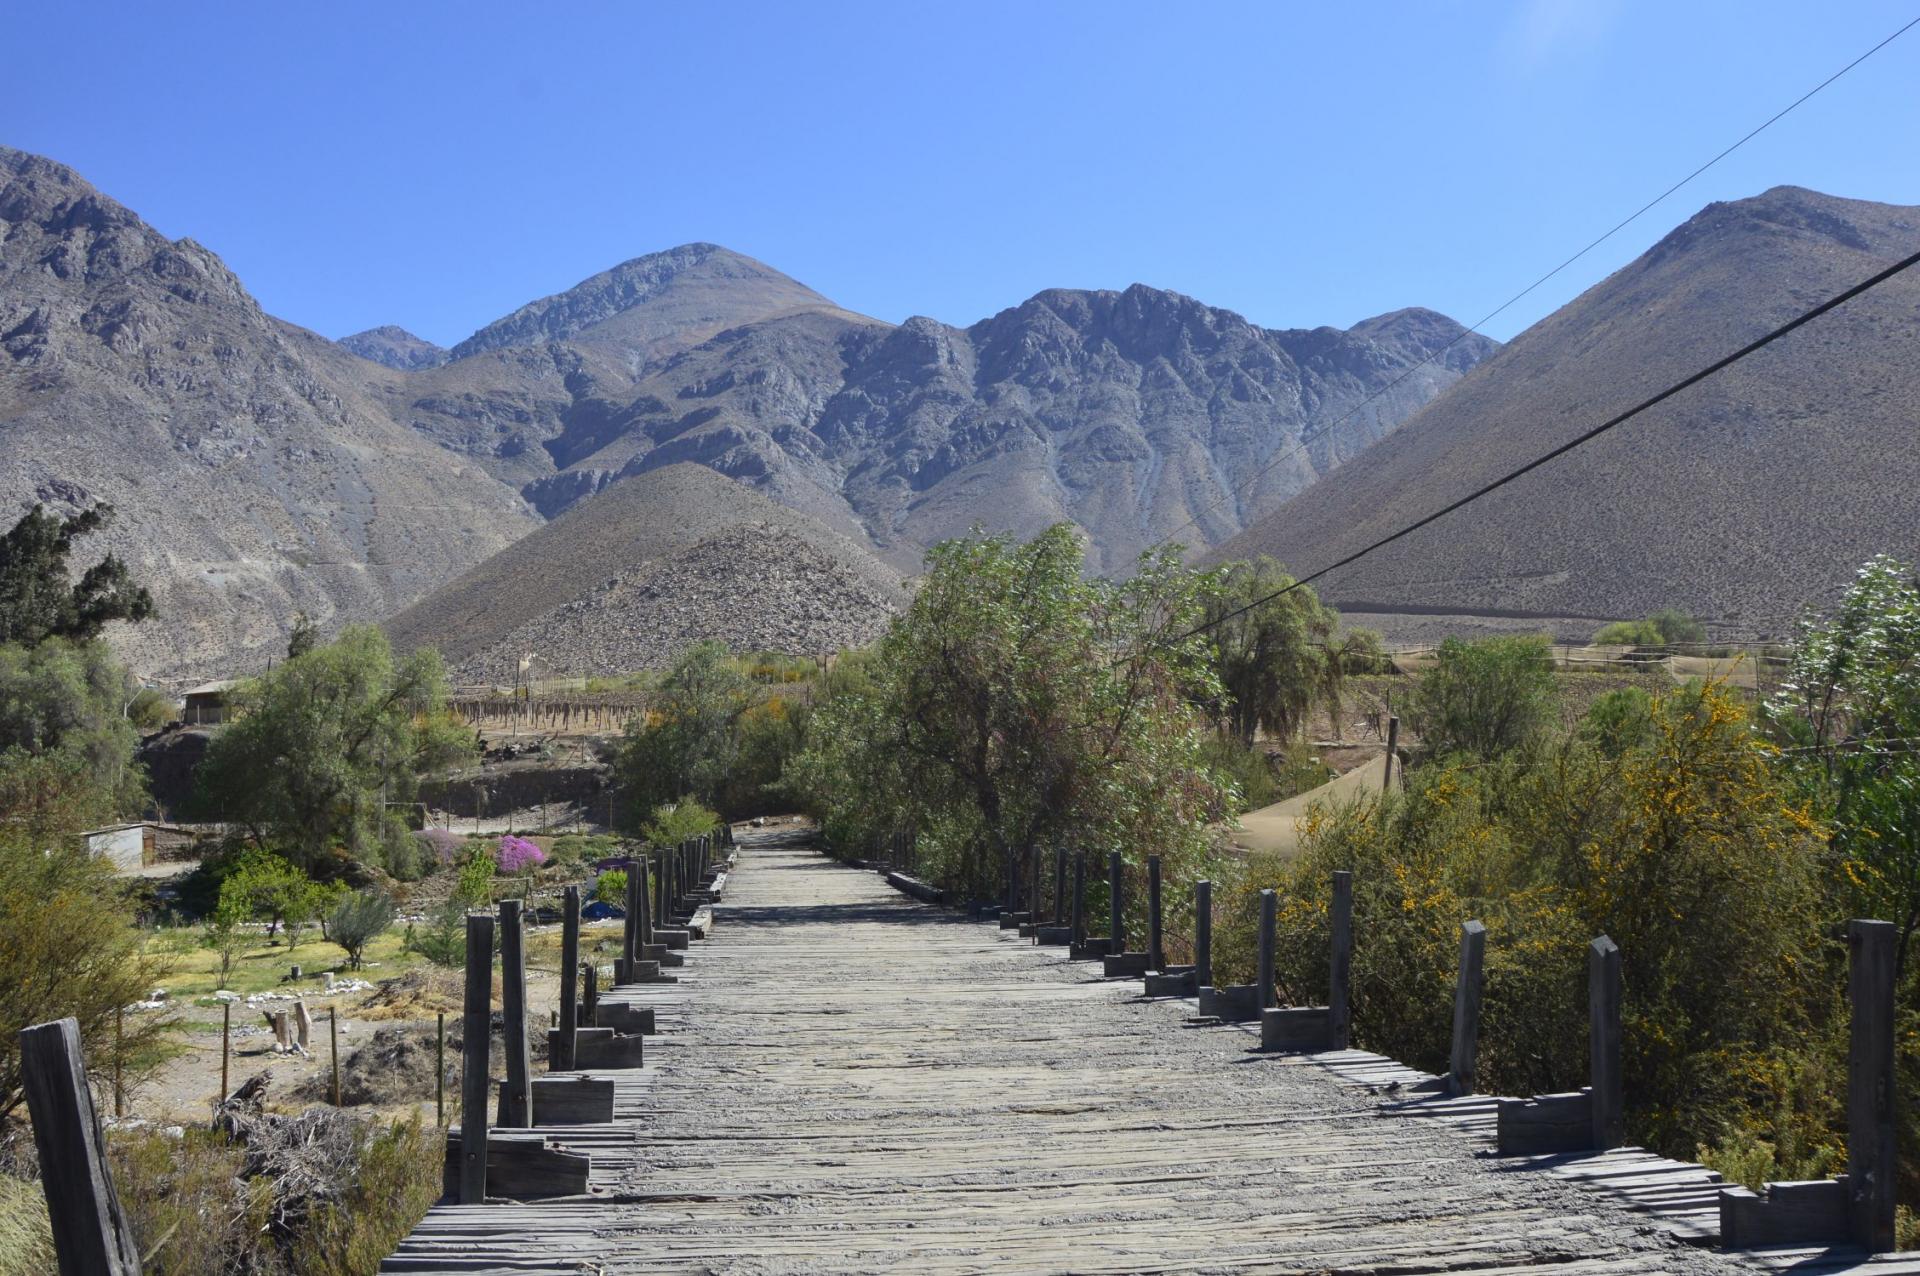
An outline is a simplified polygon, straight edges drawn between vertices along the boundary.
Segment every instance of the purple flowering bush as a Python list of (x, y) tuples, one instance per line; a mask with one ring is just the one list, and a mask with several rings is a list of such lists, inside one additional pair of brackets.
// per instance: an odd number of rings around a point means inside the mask
[(530, 871), (546, 861), (545, 853), (536, 845), (527, 839), (508, 834), (501, 837), (496, 854), (496, 860), (499, 871), (504, 875)]
[(416, 836), (433, 857), (436, 867), (444, 868), (452, 865), (465, 845), (465, 838), (446, 829), (430, 828), (416, 832)]

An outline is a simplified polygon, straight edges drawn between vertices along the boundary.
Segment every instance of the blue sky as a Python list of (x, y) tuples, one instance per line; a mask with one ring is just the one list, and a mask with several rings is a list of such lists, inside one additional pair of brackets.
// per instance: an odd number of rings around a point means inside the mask
[[(0, 141), (61, 159), (171, 236), (191, 236), (222, 254), (270, 311), (333, 337), (390, 321), (447, 344), (517, 306), (637, 254), (708, 239), (763, 259), (854, 309), (895, 321), (917, 313), (968, 324), (1050, 286), (1174, 288), (1271, 326), (1343, 325), (1403, 305), (1427, 305), (1469, 322), (1903, 23), (1920, 5), (1536, 0), (1349, 5), (1077, 3), (965, 4), (352, 3), (119, 5), (97, 7), (84, 34), (64, 5), (11, 6), (9, 80), (0, 93)], [(1789, 182), (1854, 197), (1920, 205), (1920, 28), (1915, 29), (1487, 329), (1504, 339), (1626, 261), (1705, 203)]]

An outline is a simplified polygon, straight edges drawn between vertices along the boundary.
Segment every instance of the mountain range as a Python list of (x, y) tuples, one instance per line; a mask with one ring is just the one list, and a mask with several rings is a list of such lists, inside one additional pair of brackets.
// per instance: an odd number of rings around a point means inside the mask
[[(1343, 329), (1271, 330), (1179, 294), (1137, 285), (1122, 291), (1051, 289), (965, 329), (917, 316), (897, 325), (853, 313), (771, 267), (710, 243), (639, 257), (493, 321), (448, 350), (389, 325), (333, 341), (266, 314), (215, 254), (190, 240), (169, 240), (58, 162), (0, 148), (0, 499), (15, 509), (111, 502), (120, 514), (104, 541), (155, 589), (160, 619), (113, 638), (146, 675), (246, 672), (275, 654), (299, 611), (328, 627), (397, 613), (567, 510), (630, 478), (690, 461), (744, 484), (910, 575), (925, 545), (976, 525), (1025, 533), (1064, 518), (1086, 529), (1092, 569), (1123, 572), (1141, 548), (1172, 532), (1199, 546), (1221, 541), (1375, 442), (1498, 348), (1436, 313), (1409, 308)], [(635, 564), (628, 559), (593, 565), (608, 580)]]
[[(1502, 347), (1429, 310), (1401, 309), (1348, 327), (1276, 330), (1161, 288), (1049, 289), (966, 328), (914, 316), (897, 325), (855, 313), (767, 265), (709, 243), (638, 257), (499, 318), (447, 349), (389, 324), (334, 341), (266, 314), (216, 255), (190, 239), (170, 240), (57, 162), (0, 148), (0, 507), (115, 505), (118, 517), (103, 538), (155, 591), (160, 618), (112, 637), (143, 674), (170, 678), (248, 672), (278, 653), (298, 612), (323, 626), (383, 618), (403, 644), (441, 644), (469, 677), (488, 677), (532, 651), (556, 670), (602, 672), (663, 659), (702, 634), (804, 650), (860, 639), (899, 606), (926, 545), (976, 526), (1025, 534), (1064, 519), (1085, 530), (1090, 570), (1124, 574), (1142, 548), (1172, 537), (1209, 562), (1267, 552), (1300, 574), (1318, 569), (1481, 486), (1920, 245), (1920, 211), (1785, 187), (1701, 210), (1643, 255)], [(1920, 275), (1901, 276), (1610, 433), (1320, 582), (1325, 597), (1399, 635), (1488, 623), (1580, 630), (1674, 604), (1729, 631), (1778, 630), (1877, 551), (1914, 556), (1920, 511)]]

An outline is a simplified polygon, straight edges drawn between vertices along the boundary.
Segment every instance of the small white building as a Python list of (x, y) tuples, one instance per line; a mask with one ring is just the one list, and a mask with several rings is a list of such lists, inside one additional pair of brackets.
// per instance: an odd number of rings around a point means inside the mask
[(153, 824), (143, 822), (111, 826), (86, 832), (84, 836), (89, 854), (110, 859), (119, 871), (135, 871), (156, 862), (156, 830)]

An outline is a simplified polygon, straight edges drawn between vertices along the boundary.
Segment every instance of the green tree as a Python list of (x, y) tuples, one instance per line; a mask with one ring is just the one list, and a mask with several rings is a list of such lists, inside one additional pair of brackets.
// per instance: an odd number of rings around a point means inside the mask
[(655, 847), (668, 847), (713, 832), (722, 822), (715, 812), (690, 796), (677, 801), (656, 806), (641, 833)]
[(629, 722), (615, 765), (616, 780), (626, 797), (629, 831), (636, 831), (641, 812), (689, 793), (708, 803), (716, 802), (740, 749), (741, 720), (754, 702), (752, 683), (739, 669), (723, 644), (708, 641), (696, 644), (681, 655), (662, 680), (650, 713)]
[(1556, 721), (1557, 689), (1554, 681), (1549, 641), (1543, 637), (1502, 637), (1469, 642), (1451, 638), (1441, 644), (1436, 665), (1421, 677), (1408, 715), (1425, 748), (1435, 756), (1461, 752), (1492, 758), (1536, 744)]
[(1203, 618), (1202, 583), (1171, 551), (1143, 557), (1139, 571), (1123, 583), (1086, 578), (1077, 532), (1063, 523), (1022, 544), (1007, 536), (975, 535), (933, 547), (925, 580), (909, 609), (810, 716), (806, 748), (789, 769), (793, 789), (812, 795), (832, 834), (879, 838), (909, 820), (922, 826), (922, 854), (942, 882), (965, 890), (990, 891), (1038, 847), (1062, 843), (1162, 854), (1173, 868), (1205, 852), (1205, 824), (1226, 814), (1233, 796), (1202, 757), (1210, 729), (1193, 705), (1216, 702), (1221, 693), (1206, 639), (1191, 632)]
[(120, 559), (110, 554), (83, 572), (77, 584), (71, 581), (68, 559), (76, 539), (106, 527), (114, 514), (111, 506), (101, 504), (64, 518), (49, 514), (38, 504), (0, 539), (0, 642), (34, 645), (50, 637), (80, 639), (96, 638), (110, 620), (141, 621), (153, 613), (152, 599)]
[(251, 941), (247, 926), (254, 916), (254, 903), (244, 883), (230, 877), (222, 886), (218, 903), (203, 924), (202, 944), (217, 954), (220, 962), (220, 981), (223, 987), (228, 981), (234, 964)]
[(328, 921), (328, 937), (347, 952), (351, 969), (361, 969), (365, 949), (369, 943), (390, 928), (395, 916), (393, 902), (380, 891), (366, 890), (347, 895), (334, 905)]
[(1783, 756), (1818, 811), (1831, 818), (1834, 848), (1842, 858), (1842, 894), (1849, 913), (1886, 918), (1899, 925), (1898, 965), (1905, 972), (1915, 931), (1920, 928), (1920, 756), (1911, 751), (1920, 732), (1920, 584), (1909, 565), (1881, 555), (1864, 564), (1831, 616), (1809, 613), (1800, 623), (1786, 678), (1767, 706), (1770, 721), (1790, 751)]
[(216, 735), (198, 772), (199, 804), (209, 816), (245, 825), (257, 842), (284, 848), (302, 863), (313, 864), (338, 845), (357, 856), (377, 859), (391, 824), (390, 805), (409, 801), (422, 774), (472, 755), (472, 734), (445, 711), (446, 682), (438, 654), (426, 649), (398, 661), (378, 628), (356, 625), (330, 645), (316, 647), (236, 689), (233, 699), (236, 718)]
[(1214, 716), (1245, 745), (1252, 745), (1257, 730), (1276, 740), (1289, 740), (1302, 730), (1316, 701), (1324, 697), (1338, 703), (1342, 666), (1328, 651), (1339, 625), (1338, 613), (1322, 605), (1310, 587), (1290, 588), (1294, 580), (1273, 560), (1263, 556), (1252, 561), (1231, 563), (1217, 570), (1206, 593), (1205, 610), (1217, 678), (1224, 695), (1214, 706)]
[(136, 814), (146, 804), (145, 776), (132, 758), (139, 734), (125, 713), (138, 688), (102, 642), (50, 638), (31, 646), (15, 643), (0, 645), (0, 755), (0, 768), (10, 764), (4, 758), (61, 757), (85, 775), (89, 787), (102, 798), (107, 814)]
[(143, 955), (131, 903), (108, 862), (89, 856), (74, 837), (53, 834), (47, 826), (33, 833), (0, 817), (0, 1120), (22, 1102), (18, 1047), (19, 1032), (30, 1025), (72, 1015), (78, 1020), (87, 1059), (94, 1068), (110, 1071), (117, 1059), (129, 1082), (153, 1069), (163, 1058), (163, 1039), (172, 1022), (159, 1014), (126, 1015), (121, 1033), (115, 1031), (116, 1011), (146, 996), (161, 972)]

